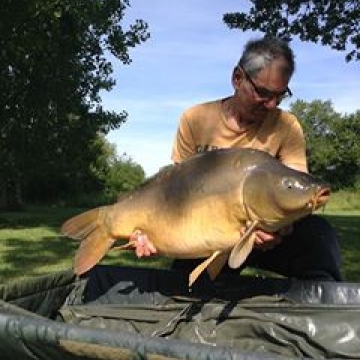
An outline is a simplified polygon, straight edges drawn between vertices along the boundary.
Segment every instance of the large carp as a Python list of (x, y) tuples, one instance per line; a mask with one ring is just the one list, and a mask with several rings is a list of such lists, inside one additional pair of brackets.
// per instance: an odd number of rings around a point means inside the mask
[[(229, 267), (236, 268), (243, 263), (253, 248), (256, 229), (274, 232), (309, 214), (327, 202), (331, 191), (327, 185), (308, 174), (286, 167), (273, 157), (265, 152), (251, 149), (221, 149), (200, 154), (192, 157), (188, 160), (161, 171), (142, 186), (113, 205), (96, 208), (71, 218), (62, 225), (62, 233), (71, 238), (82, 240), (75, 258), (75, 273), (82, 274), (98, 263), (118, 239), (130, 239), (136, 230), (145, 233), (160, 254), (175, 258), (207, 258), (190, 275), (188, 284), (192, 284), (203, 270), (207, 269), (213, 279), (228, 260)], [(133, 241), (129, 240), (125, 247), (134, 247)]]

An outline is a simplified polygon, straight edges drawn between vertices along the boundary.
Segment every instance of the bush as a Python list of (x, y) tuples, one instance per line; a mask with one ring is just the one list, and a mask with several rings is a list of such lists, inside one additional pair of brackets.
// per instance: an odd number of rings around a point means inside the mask
[(135, 163), (130, 159), (123, 159), (114, 161), (104, 179), (104, 195), (108, 202), (115, 202), (119, 195), (131, 191), (135, 189), (144, 182), (145, 178), (145, 173), (141, 166)]

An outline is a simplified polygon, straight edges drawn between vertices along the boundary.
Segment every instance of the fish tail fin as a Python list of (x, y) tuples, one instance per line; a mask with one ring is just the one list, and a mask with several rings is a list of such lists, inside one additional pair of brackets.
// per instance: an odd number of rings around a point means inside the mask
[(82, 240), (85, 238), (98, 227), (101, 226), (104, 217), (102, 216), (107, 207), (100, 207), (85, 212), (75, 216), (71, 218), (64, 223), (61, 228), (61, 233), (66, 236), (73, 239)]
[(74, 270), (77, 275), (80, 275), (91, 269), (93, 267), (101, 260), (110, 249), (116, 240), (110, 237), (105, 227), (98, 227), (85, 238), (81, 243), (79, 247), (75, 256), (75, 261)]
[(80, 275), (89, 270), (98, 263), (112, 246), (115, 241), (110, 234), (107, 222), (108, 207), (100, 207), (85, 212), (71, 218), (64, 223), (61, 228), (61, 233), (70, 238), (81, 240), (81, 243), (77, 251), (75, 258), (75, 274)]

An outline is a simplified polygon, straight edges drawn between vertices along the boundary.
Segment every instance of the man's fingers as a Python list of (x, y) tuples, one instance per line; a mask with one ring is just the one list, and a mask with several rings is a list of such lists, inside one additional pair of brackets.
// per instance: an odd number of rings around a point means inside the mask
[(156, 248), (155, 247), (152, 242), (148, 240), (147, 246), (148, 244), (149, 255), (152, 254), (156, 254), (157, 252)]
[(275, 233), (271, 233), (265, 232), (261, 230), (257, 230), (256, 233), (255, 243), (256, 247), (264, 251), (270, 250), (274, 248), (277, 245), (281, 243), (282, 239), (282, 238), (279, 234)]
[(135, 249), (135, 253), (137, 257), (141, 258), (144, 254), (143, 247), (141, 246), (136, 246)]
[(137, 256), (138, 257), (149, 256), (157, 253), (157, 251), (155, 247), (152, 243), (148, 238), (146, 234), (137, 233), (136, 235), (135, 248), (135, 252)]

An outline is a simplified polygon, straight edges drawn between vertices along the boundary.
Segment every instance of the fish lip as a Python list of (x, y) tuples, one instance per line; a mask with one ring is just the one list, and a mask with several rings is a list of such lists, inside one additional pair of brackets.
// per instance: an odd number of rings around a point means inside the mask
[(315, 193), (310, 202), (313, 211), (318, 209), (326, 204), (330, 196), (331, 192), (331, 190), (329, 186), (321, 188), (317, 193)]

